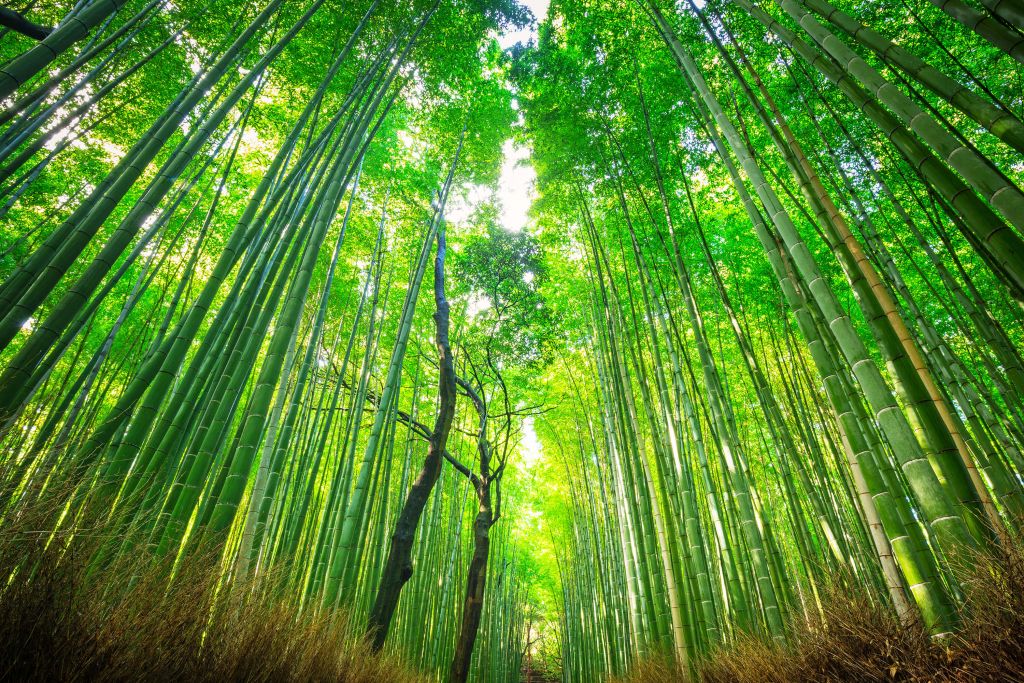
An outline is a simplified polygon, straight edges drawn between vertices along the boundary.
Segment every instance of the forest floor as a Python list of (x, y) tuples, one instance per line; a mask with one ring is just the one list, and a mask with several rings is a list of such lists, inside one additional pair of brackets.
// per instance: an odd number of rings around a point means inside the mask
[(558, 683), (559, 679), (537, 669), (527, 669), (525, 667), (522, 671), (521, 683)]
[(823, 609), (817, 616), (792, 621), (788, 643), (780, 644), (761, 637), (745, 636), (727, 648), (718, 650), (696, 666), (696, 676), (689, 676), (664, 663), (650, 661), (642, 663), (620, 683), (681, 683), (695, 679), (704, 683), (1001, 683), (1024, 682), (1024, 548), (1009, 541), (995, 549), (976, 553), (957, 564), (964, 595), (956, 632), (943, 638), (932, 637), (920, 622), (902, 623), (890, 609), (836, 580), (821, 593)]
[[(31, 530), (45, 527), (30, 516), (6, 523), (0, 538), (0, 575), (10, 577), (0, 597), (0, 681), (329, 681), (345, 683), (416, 683), (428, 680), (392, 656), (374, 655), (341, 611), (314, 617), (277, 598), (273, 585), (266, 579), (227, 591), (219, 590), (218, 576), (201, 554), (172, 568), (175, 578), (168, 586), (166, 563), (139, 560), (143, 553), (122, 553), (102, 567), (93, 559), (99, 546), (128, 542), (102, 533), (63, 544)], [(810, 618), (792, 620), (788, 642), (782, 645), (753, 636), (743, 637), (698, 664), (693, 676), (656, 661), (642, 662), (622, 683), (764, 683), (825, 682), (992, 683), (1024, 680), (1024, 547), (1009, 542), (957, 562), (964, 598), (955, 634), (936, 640), (919, 622), (903, 623), (888, 609), (839, 578), (820, 588), (822, 611)], [(554, 683), (558, 678), (528, 664), (522, 671), (522, 683)]]
[(251, 581), (230, 591), (220, 590), (215, 560), (200, 552), (172, 567), (171, 563), (140, 559), (148, 554), (127, 552), (104, 564), (95, 558), (97, 549), (131, 543), (122, 536), (111, 536), (103, 526), (67, 541), (59, 534), (52, 539), (33, 530), (46, 527), (37, 517), (46, 510), (22, 510), (22, 516), (5, 519), (0, 539), (0, 575), (8, 579), (0, 595), (0, 681), (36, 682), (101, 681), (225, 683), (231, 681), (366, 683), (425, 683), (426, 679), (393, 656), (372, 654), (360, 633), (339, 610), (326, 616), (300, 612), (294, 604), (279, 599), (272, 580)]

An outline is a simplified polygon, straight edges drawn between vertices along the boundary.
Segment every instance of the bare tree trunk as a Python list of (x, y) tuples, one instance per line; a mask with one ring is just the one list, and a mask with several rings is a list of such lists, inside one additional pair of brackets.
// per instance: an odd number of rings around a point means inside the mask
[(443, 209), (454, 174), (462, 144), (461, 140), (437, 208), (437, 250), (434, 263), (434, 290), (436, 310), (434, 316), (436, 330), (435, 341), (439, 355), (439, 403), (434, 428), (429, 440), (427, 453), (421, 469), (409, 492), (396, 524), (377, 594), (370, 613), (367, 631), (372, 649), (377, 652), (383, 648), (402, 589), (413, 573), (411, 553), (415, 532), (431, 492), (439, 477), (449, 433), (453, 423), (456, 401), (456, 380), (449, 338), (450, 315), (448, 302), (445, 295), (444, 265), (446, 253), (446, 244)]
[[(468, 475), (474, 487), (478, 501), (478, 513), (474, 522), (474, 549), (467, 575), (467, 585), (463, 604), (461, 624), (451, 667), (449, 679), (451, 683), (463, 683), (467, 680), (473, 651), (481, 620), (488, 567), (489, 551), (489, 532), (501, 514), (501, 480), (504, 470), (505, 458), (501, 457), (497, 468), (491, 472), (492, 445), (488, 438), (488, 408), (482, 397), (484, 393), (481, 385), (479, 393), (469, 382), (457, 377), (457, 383), (471, 400), (479, 416), (477, 447), (479, 458), (479, 476), (472, 473)], [(504, 392), (504, 382), (488, 356), (488, 362)], [(496, 486), (497, 511), (492, 503), (492, 484)], [(506, 411), (504, 429), (508, 430), (509, 415)], [(505, 393), (507, 411), (508, 406), (507, 393)]]
[(451, 668), (449, 680), (453, 683), (463, 683), (467, 680), (471, 658), (481, 619), (489, 555), (489, 531), (493, 523), (493, 516), (489, 482), (478, 484), (479, 511), (474, 523), (474, 549), (467, 577), (467, 588), (462, 609), (462, 621)]

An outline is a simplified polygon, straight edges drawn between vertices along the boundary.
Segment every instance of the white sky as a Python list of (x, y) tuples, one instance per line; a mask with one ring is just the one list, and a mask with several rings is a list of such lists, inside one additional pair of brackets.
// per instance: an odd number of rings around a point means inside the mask
[(534, 418), (530, 416), (523, 419), (523, 428), (519, 446), (519, 456), (523, 469), (528, 470), (539, 460), (542, 454), (542, 447), (534, 427)]
[[(504, 228), (511, 231), (522, 231), (528, 224), (528, 211), (534, 196), (533, 192), (536, 173), (529, 162), (530, 152), (528, 147), (516, 144), (510, 139), (505, 142), (503, 152), (504, 156), (498, 190), (498, 197), (502, 207), (501, 222)], [(530, 470), (542, 456), (542, 448), (534, 428), (533, 417), (523, 419), (523, 429), (519, 446), (519, 456), (524, 469)], [(525, 43), (532, 39), (536, 43), (537, 35), (536, 24), (524, 29), (506, 32), (499, 37), (499, 42), (504, 49), (520, 42)], [(532, 11), (538, 22), (544, 21), (548, 11), (549, 0), (518, 0)]]
[[(511, 139), (506, 141), (503, 151), (504, 155), (498, 190), (498, 198), (502, 207), (501, 222), (505, 229), (515, 232), (521, 231), (528, 225), (528, 211), (533, 199), (533, 189), (536, 175), (532, 166), (529, 162), (530, 151), (528, 147), (515, 144)], [(537, 25), (533, 24), (523, 29), (504, 32), (498, 39), (501, 46), (506, 49), (520, 42), (537, 41)], [(537, 22), (543, 21), (547, 14), (550, 0), (518, 0), (534, 14)]]
[[(525, 43), (532, 38), (536, 40), (537, 35), (536, 26), (530, 26), (519, 30), (507, 31), (499, 37), (499, 42), (502, 48), (506, 49), (519, 42)], [(520, 4), (529, 8), (536, 18), (537, 22), (543, 21), (547, 14), (549, 4), (549, 0), (518, 0)]]
[(530, 151), (528, 147), (516, 144), (510, 139), (505, 142), (503, 151), (504, 155), (497, 194), (502, 208), (500, 220), (503, 227), (512, 232), (522, 231), (528, 223), (528, 211), (533, 199), (533, 191), (536, 174), (529, 161)]

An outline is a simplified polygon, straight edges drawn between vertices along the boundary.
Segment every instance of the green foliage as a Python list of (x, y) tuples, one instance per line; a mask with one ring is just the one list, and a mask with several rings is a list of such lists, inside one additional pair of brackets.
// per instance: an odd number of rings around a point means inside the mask
[(468, 325), (462, 333), (471, 338), (478, 337), (484, 340), (486, 361), (504, 366), (534, 366), (542, 362), (554, 333), (554, 325), (541, 292), (547, 281), (547, 268), (536, 239), (526, 232), (512, 233), (496, 225), (492, 209), (487, 216), (479, 216), (487, 225), (486, 234), (468, 239), (462, 246), (454, 263), (453, 278), (456, 292), (464, 292), (470, 306), (481, 308), (476, 314), (469, 312)]
[[(455, 370), (489, 405), (488, 445), (512, 453), (502, 479), (502, 516), (492, 534), (482, 625), (474, 652), (476, 681), (519, 680), (523, 660), (573, 682), (626, 673), (636, 661), (665, 658), (685, 669), (720, 645), (788, 635), (783, 623), (824, 606), (824, 575), (839, 573), (886, 618), (919, 610), (931, 628), (954, 628), (961, 591), (947, 560), (963, 547), (990, 542), (982, 517), (1015, 538), (1024, 506), (1024, 371), (1020, 236), (1024, 223), (1024, 169), (1017, 132), (1024, 107), (1022, 60), (926, 0), (887, 5), (836, 0), (837, 7), (949, 77), (947, 90), (805, 0), (684, 3), (553, 0), (545, 18), (512, 0), (326, 0), (286, 45), (281, 42), (314, 2), (130, 1), (45, 58), (0, 111), (0, 526), (15, 522), (21, 505), (56, 492), (63, 511), (35, 529), (56, 548), (86, 537), (86, 509), (105, 510), (103, 540), (86, 552), (87, 574), (100, 576), (133, 557), (167, 556), (159, 575), (181, 596), (197, 548), (217, 547), (208, 597), (250, 594), (267, 579), (298, 618), (329, 619), (337, 607), (361, 624), (372, 607), (399, 511), (423, 460), (440, 403), (431, 259), (442, 220), (449, 248), (445, 269)], [(413, 571), (388, 636), (391, 648), (424, 672), (446, 672), (454, 651), (480, 490), (447, 461), (414, 533)], [(528, 226), (519, 233), (502, 228), (506, 153), (512, 144), (527, 148), (537, 178)], [(465, 391), (458, 395), (447, 455), (470, 470), (480, 461), (479, 416)], [(81, 2), (42, 0), (24, 8), (32, 20), (55, 26)], [(0, 63), (25, 66), (33, 41), (7, 31), (0, 38)], [(502, 50), (502, 33), (536, 25), (537, 38)], [(196, 620), (230, 631), (231, 622), (208, 604)], [(281, 50), (251, 85), (244, 80), (270, 50)], [(446, 175), (454, 163), (451, 199), (442, 207)], [(1006, 16), (988, 27), (1017, 36)], [(15, 586), (29, 553), (8, 569)], [(228, 53), (251, 24), (253, 36)]]

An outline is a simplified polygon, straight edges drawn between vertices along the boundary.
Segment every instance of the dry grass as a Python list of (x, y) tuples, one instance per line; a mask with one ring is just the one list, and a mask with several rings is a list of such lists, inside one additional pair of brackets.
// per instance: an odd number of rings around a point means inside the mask
[[(1024, 549), (1018, 546), (1007, 546), (973, 555), (959, 565), (966, 596), (961, 612), (962, 622), (956, 635), (942, 642), (934, 641), (919, 623), (901, 624), (894, 614), (863, 595), (836, 587), (824, 589), (823, 601), (826, 605), (824, 618), (793, 623), (790, 645), (782, 646), (750, 635), (714, 652), (697, 666), (697, 680), (707, 683), (787, 683), (804, 682), (837, 683), (993, 683), (1024, 682)], [(640, 662), (624, 683), (684, 682), (689, 678), (663, 661)]]
[(218, 591), (219, 570), (208, 554), (183, 563), (173, 584), (168, 582), (168, 564), (151, 561), (144, 549), (93, 572), (87, 560), (106, 539), (81, 534), (47, 543), (48, 535), (36, 532), (53, 518), (52, 511), (32, 510), (7, 519), (0, 529), (0, 589), (0, 680), (29, 681), (308, 681), (413, 683), (424, 680), (392, 658), (373, 655), (341, 614), (320, 618), (300, 614), (293, 606), (273, 597), (266, 584), (245, 586), (246, 590)]

